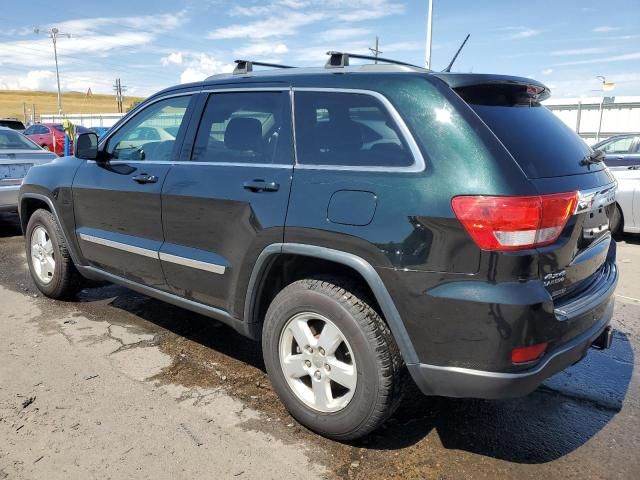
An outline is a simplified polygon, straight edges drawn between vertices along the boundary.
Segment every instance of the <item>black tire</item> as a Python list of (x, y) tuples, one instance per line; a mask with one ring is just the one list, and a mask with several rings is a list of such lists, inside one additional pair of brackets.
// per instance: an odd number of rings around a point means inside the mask
[[(406, 370), (397, 345), (386, 323), (370, 305), (356, 284), (337, 277), (302, 279), (287, 286), (273, 300), (266, 314), (262, 338), (263, 354), (266, 368), (276, 392), (292, 416), (303, 425), (323, 436), (342, 441), (352, 440), (364, 436), (379, 427), (395, 410), (400, 402), (406, 381)], [(299, 399), (288, 384), (280, 364), (279, 345), (282, 332), (289, 319), (302, 312), (313, 312), (330, 319), (341, 332), (351, 347), (357, 368), (357, 381), (353, 396), (345, 407), (335, 413), (324, 413), (310, 407)]]
[[(40, 209), (34, 212), (30, 218), (27, 227), (25, 237), (27, 261), (32, 278), (37, 287), (45, 296), (56, 299), (66, 299), (72, 297), (84, 287), (84, 280), (75, 267), (70, 255), (64, 238), (55, 217), (48, 210)], [(43, 227), (51, 241), (55, 263), (53, 274), (50, 283), (43, 283), (34, 272), (33, 259), (31, 255), (31, 240), (33, 232), (38, 226)]]
[(617, 239), (621, 237), (623, 233), (624, 227), (623, 215), (621, 211), (620, 207), (616, 202), (614, 211), (612, 217), (610, 227), (612, 235)]

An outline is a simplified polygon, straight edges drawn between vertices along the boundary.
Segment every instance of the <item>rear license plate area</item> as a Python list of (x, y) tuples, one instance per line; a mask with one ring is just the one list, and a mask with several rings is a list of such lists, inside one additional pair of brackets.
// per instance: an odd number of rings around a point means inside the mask
[(0, 165), (0, 185), (13, 185), (20, 184), (22, 180), (32, 166), (32, 164), (20, 163), (18, 164), (8, 164)]

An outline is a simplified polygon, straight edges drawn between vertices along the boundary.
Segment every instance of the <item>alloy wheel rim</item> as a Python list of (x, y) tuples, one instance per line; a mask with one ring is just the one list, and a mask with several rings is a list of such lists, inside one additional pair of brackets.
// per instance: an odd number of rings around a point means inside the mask
[(335, 413), (345, 408), (353, 397), (357, 383), (357, 369), (353, 352), (344, 334), (331, 320), (319, 314), (311, 312), (303, 312), (295, 315), (287, 321), (280, 336), (279, 345), (279, 359), (282, 372), (289, 386), (298, 399), (310, 408), (323, 413)]
[(45, 228), (41, 226), (37, 226), (33, 231), (31, 235), (31, 262), (34, 273), (38, 280), (44, 284), (50, 283), (53, 278), (55, 270), (55, 256), (51, 239)]

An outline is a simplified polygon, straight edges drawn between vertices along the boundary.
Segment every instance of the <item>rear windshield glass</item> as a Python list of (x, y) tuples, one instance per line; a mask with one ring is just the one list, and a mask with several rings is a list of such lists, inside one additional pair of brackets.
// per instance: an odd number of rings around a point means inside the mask
[(581, 164), (581, 160), (591, 152), (583, 140), (548, 109), (535, 101), (525, 102), (508, 95), (496, 95), (495, 89), (492, 95), (471, 95), (467, 92), (459, 92), (505, 146), (529, 178), (543, 178), (586, 173), (604, 168), (602, 164), (587, 167)]
[(10, 120), (0, 120), (0, 126), (5, 127), (7, 127), (16, 130), (24, 130), (25, 126), (20, 121)]
[(11, 130), (0, 130), (0, 151), (3, 150), (26, 149), (31, 150), (40, 150), (40, 147), (35, 144), (26, 137), (19, 133)]

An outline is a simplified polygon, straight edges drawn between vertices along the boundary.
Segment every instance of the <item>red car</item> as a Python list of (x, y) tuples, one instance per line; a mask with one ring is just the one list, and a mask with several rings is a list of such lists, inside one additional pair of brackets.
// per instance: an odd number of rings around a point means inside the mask
[[(61, 156), (64, 154), (64, 130), (62, 124), (47, 123), (33, 124), (25, 130), (24, 135), (42, 147)], [(73, 154), (73, 146), (71, 143), (69, 154)]]

